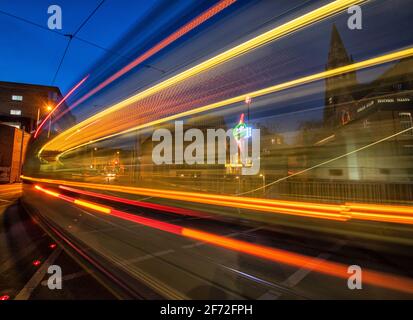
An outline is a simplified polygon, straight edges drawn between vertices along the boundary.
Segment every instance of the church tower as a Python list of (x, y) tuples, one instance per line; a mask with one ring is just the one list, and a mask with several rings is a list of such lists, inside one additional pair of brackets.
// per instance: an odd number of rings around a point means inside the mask
[[(324, 121), (324, 126), (333, 128), (341, 124), (345, 124), (346, 118), (350, 115), (348, 108), (353, 101), (352, 91), (357, 84), (356, 73), (354, 72), (350, 72), (348, 73), (325, 79), (325, 98)], [(354, 63), (352, 57), (348, 54), (341, 37), (335, 24), (333, 24), (330, 42), (330, 46), (328, 56), (328, 60), (326, 66), (326, 70), (330, 70)]]

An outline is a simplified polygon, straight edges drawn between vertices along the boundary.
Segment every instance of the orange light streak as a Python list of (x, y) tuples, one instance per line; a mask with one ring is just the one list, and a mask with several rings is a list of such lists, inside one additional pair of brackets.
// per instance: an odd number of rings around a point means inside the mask
[(413, 208), (405, 206), (389, 205), (379, 205), (352, 203), (336, 204), (308, 203), (310, 202), (279, 200), (255, 198), (191, 192), (176, 191), (157, 189), (98, 184), (69, 181), (44, 179), (40, 179), (22, 176), (22, 179), (32, 181), (94, 189), (149, 196), (189, 202), (199, 203), (225, 207), (238, 208), (277, 214), (283, 214), (306, 217), (332, 220), (339, 221), (347, 221), (353, 219), (382, 222), (389, 222), (403, 224), (413, 224)]
[[(212, 244), (232, 250), (244, 253), (280, 263), (287, 264), (291, 266), (313, 270), (317, 272), (344, 279), (348, 279), (349, 275), (347, 271), (349, 266), (334, 262), (330, 262), (319, 258), (315, 258), (278, 249), (266, 247), (238, 240), (212, 234), (187, 228), (183, 228), (182, 235), (194, 239)], [(362, 279), (364, 283), (404, 292), (413, 293), (413, 280), (411, 279), (374, 271), (363, 269)]]

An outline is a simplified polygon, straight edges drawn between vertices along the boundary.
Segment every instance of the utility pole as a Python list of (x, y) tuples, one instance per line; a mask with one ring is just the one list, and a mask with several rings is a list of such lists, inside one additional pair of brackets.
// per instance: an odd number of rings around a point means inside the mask
[(252, 100), (252, 98), (248, 96), (245, 98), (245, 102), (247, 105), (247, 121), (249, 125), (250, 117), (250, 107)]

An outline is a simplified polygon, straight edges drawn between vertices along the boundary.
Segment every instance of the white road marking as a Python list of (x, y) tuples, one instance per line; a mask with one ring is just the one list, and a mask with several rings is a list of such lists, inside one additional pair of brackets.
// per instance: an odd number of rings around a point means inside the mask
[(16, 295), (15, 300), (28, 300), (33, 292), (37, 287), (39, 285), (43, 278), (46, 274), (48, 267), (54, 263), (54, 262), (58, 257), (62, 251), (60, 248), (57, 248), (39, 268), (32, 277), (26, 284), (20, 292)]
[[(74, 273), (63, 276), (61, 280), (63, 281), (61, 282), (67, 281), (81, 277), (88, 275), (89, 274), (85, 271), (80, 271), (75, 273)], [(43, 286), (48, 286), (48, 282), (49, 281), (45, 280), (41, 282), (42, 287)]]

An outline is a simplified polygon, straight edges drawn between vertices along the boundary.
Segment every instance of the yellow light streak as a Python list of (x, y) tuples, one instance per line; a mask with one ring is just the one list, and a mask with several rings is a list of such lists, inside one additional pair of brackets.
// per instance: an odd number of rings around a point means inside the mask
[[(291, 88), (297, 86), (332, 77), (346, 73), (382, 64), (401, 59), (413, 56), (413, 48), (410, 48), (387, 54), (360, 62), (315, 74), (290, 81), (263, 89), (246, 94), (252, 97), (258, 97)], [(180, 113), (133, 127), (123, 131), (92, 140), (87, 135), (86, 138), (87, 142), (68, 149), (61, 153), (58, 157), (76, 149), (98, 141), (110, 138), (133, 131), (161, 124), (166, 122), (204, 112), (244, 101), (246, 95), (241, 95), (236, 97), (235, 97), (205, 106), (197, 108)]]
[(44, 189), (41, 187), (37, 185), (36, 184), (35, 189), (36, 189), (45, 193), (54, 197), (59, 197), (60, 195), (61, 194), (48, 190)]
[(80, 206), (86, 207), (87, 208), (92, 209), (96, 211), (109, 214), (110, 212), (111, 214), (111, 209), (109, 208), (98, 205), (81, 200), (76, 199), (75, 201), (74, 199), (74, 203)]

